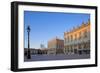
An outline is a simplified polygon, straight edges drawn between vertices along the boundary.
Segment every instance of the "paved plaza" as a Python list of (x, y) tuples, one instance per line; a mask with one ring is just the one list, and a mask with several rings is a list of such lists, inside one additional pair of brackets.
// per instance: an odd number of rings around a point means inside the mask
[(82, 55), (76, 54), (69, 55), (67, 54), (68, 55), (63, 54), (59, 54), (57, 55), (31, 55), (31, 59), (27, 59), (26, 55), (24, 58), (25, 63), (26, 62), (35, 61), (46, 61), (50, 60), (48, 61), (53, 60), (67, 60), (80, 59), (89, 59), (90, 58), (90, 54), (80, 54)]

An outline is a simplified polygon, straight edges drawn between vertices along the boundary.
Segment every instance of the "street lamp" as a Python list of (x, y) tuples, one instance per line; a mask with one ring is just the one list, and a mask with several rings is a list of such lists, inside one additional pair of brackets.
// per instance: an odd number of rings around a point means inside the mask
[(28, 38), (28, 48), (27, 55), (27, 59), (31, 59), (30, 47), (30, 37), (29, 39), (30, 35), (30, 30), (31, 30), (29, 25), (27, 26)]

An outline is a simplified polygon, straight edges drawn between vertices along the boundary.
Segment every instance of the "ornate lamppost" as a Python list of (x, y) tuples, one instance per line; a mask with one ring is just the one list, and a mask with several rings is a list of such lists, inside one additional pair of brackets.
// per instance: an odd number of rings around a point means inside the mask
[(31, 31), (29, 24), (27, 27), (28, 39), (28, 48), (27, 55), (27, 59), (31, 59), (30, 47), (30, 29)]

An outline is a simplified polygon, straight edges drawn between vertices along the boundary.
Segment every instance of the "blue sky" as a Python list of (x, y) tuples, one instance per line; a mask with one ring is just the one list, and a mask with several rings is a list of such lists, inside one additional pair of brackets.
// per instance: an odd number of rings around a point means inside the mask
[(24, 47), (27, 48), (27, 31), (26, 29), (29, 24), (31, 28), (30, 35), (30, 47), (33, 48), (40, 48), (40, 44), (43, 44), (46, 48), (47, 46), (47, 42), (51, 39), (57, 37), (61, 39), (65, 39), (63, 38), (64, 36), (64, 32), (69, 30), (73, 28), (74, 27), (76, 27), (82, 24), (82, 22), (86, 23), (88, 20), (89, 18), (90, 20), (90, 14), (76, 13), (60, 13), (56, 12), (58, 13), (54, 12), (40, 12), (28, 11), (24, 11)]

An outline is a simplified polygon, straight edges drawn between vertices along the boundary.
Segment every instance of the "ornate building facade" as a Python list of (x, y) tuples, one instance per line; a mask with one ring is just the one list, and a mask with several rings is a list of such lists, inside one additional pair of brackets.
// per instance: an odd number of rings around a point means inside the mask
[[(90, 21), (86, 22), (88, 23), (82, 23), (82, 25), (72, 29), (71, 31), (65, 32), (64, 33), (64, 40), (57, 38), (57, 37), (48, 41), (48, 47), (46, 48), (42, 47), (42, 50), (41, 48), (37, 49), (33, 48), (30, 48), (30, 53), (33, 55), (38, 55), (36, 54), (41, 55), (45, 55), (54, 54), (52, 55), (61, 54), (89, 54), (90, 52)], [(28, 48), (25, 48), (24, 53), (26, 56), (27, 54), (27, 52)]]
[(74, 28), (70, 31), (68, 32), (64, 32), (64, 53), (67, 54), (89, 54), (90, 52), (90, 21), (86, 22), (88, 23), (82, 23), (82, 25), (76, 28)]

